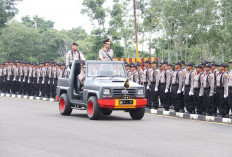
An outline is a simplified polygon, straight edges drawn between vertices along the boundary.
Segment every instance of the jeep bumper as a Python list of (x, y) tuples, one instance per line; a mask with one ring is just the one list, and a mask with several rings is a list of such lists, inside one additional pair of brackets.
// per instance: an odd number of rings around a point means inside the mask
[(105, 108), (123, 109), (133, 108), (137, 108), (146, 107), (147, 103), (147, 99), (130, 99), (133, 100), (133, 104), (126, 104), (120, 105), (119, 102), (121, 99), (98, 99), (98, 103), (100, 107)]

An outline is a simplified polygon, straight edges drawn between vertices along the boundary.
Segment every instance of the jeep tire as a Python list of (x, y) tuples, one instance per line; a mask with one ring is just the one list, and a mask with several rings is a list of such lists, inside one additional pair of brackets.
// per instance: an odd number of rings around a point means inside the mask
[(61, 115), (70, 115), (72, 111), (71, 105), (70, 105), (67, 94), (65, 93), (64, 93), (60, 96), (59, 103), (59, 110)]
[(97, 120), (101, 118), (102, 111), (101, 106), (100, 108), (98, 104), (97, 97), (95, 96), (91, 96), (88, 100), (87, 110), (87, 114), (89, 118), (89, 119), (93, 120)]
[(145, 112), (145, 108), (138, 108), (133, 110), (132, 110), (129, 112), (132, 119), (137, 120), (141, 120), (143, 117)]

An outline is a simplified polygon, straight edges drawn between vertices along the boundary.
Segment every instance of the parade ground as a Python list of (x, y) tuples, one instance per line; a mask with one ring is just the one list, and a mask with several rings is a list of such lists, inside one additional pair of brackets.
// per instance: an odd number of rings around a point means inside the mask
[(0, 157), (45, 157), (49, 156), (60, 157), (83, 157), (87, 156), (102, 157), (184, 157), (199, 156), (206, 157), (231, 156), (232, 134), (232, 125), (228, 124), (223, 124), (187, 119), (174, 118), (165, 116), (150, 114), (146, 114), (142, 120), (132, 120), (128, 113), (121, 111), (114, 111), (111, 116), (105, 116), (100, 120), (95, 121), (88, 118), (85, 110), (74, 110), (70, 116), (61, 116), (58, 109), (58, 102), (51, 102), (45, 101), (0, 97)]

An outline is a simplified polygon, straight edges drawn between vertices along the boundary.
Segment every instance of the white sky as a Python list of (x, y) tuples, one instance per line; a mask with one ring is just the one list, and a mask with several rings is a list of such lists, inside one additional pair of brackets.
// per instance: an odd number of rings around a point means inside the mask
[(93, 27), (90, 21), (90, 19), (87, 15), (83, 15), (80, 13), (82, 8), (83, 8), (82, 4), (83, 0), (22, 0), (24, 1), (18, 3), (16, 7), (18, 8), (19, 12), (16, 16), (15, 19), (20, 22), (21, 17), (28, 15), (31, 17), (37, 15), (46, 19), (46, 20), (50, 20), (55, 22), (55, 28), (59, 30), (66, 29), (66, 30), (81, 26), (88, 32), (90, 32)]

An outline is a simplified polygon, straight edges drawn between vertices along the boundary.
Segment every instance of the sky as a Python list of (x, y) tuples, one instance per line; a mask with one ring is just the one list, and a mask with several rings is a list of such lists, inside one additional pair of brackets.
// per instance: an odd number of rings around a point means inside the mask
[(21, 17), (29, 15), (31, 17), (37, 15), (41, 17), (45, 18), (45, 20), (50, 20), (54, 22), (56, 22), (55, 23), (54, 27), (59, 30), (63, 29), (67, 30), (80, 26), (82, 27), (89, 33), (93, 27), (89, 17), (87, 15), (83, 15), (80, 13), (82, 8), (83, 8), (82, 4), (83, 0), (24, 0), (20, 2), (19, 2), (16, 7), (18, 8), (19, 12), (15, 17), (14, 19), (18, 20), (16, 21), (21, 21)]

